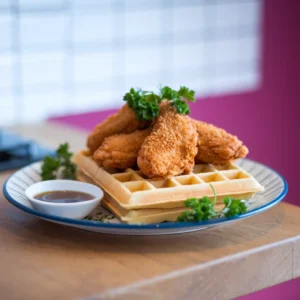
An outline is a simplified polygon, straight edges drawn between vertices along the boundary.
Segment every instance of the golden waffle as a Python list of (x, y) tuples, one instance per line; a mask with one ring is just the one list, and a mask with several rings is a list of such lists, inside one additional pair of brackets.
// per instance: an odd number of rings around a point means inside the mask
[(196, 164), (192, 174), (176, 176), (170, 179), (155, 181), (145, 178), (139, 170), (128, 169), (122, 171), (111, 169), (110, 170), (99, 167), (87, 152), (82, 151), (76, 154), (73, 159), (77, 166), (82, 171), (111, 196), (117, 202), (118, 206), (128, 211), (136, 209), (155, 208), (183, 208), (185, 200), (192, 197), (201, 197), (206, 196), (213, 198), (213, 192), (210, 186), (212, 184), (218, 196), (217, 203), (220, 203), (224, 196), (230, 195), (240, 199), (250, 199), (255, 192), (263, 191), (263, 187), (249, 174), (239, 167), (233, 164), (225, 166), (216, 166), (204, 164)]
[[(185, 207), (175, 208), (151, 208), (132, 210), (127, 210), (120, 206), (119, 203), (105, 192), (104, 193), (104, 197), (102, 200), (101, 205), (109, 210), (122, 221), (131, 224), (144, 224), (159, 223), (165, 221), (177, 221), (178, 216), (184, 211), (189, 209)], [(94, 180), (79, 170), (77, 174), (77, 179), (81, 181), (97, 185)], [(217, 205), (217, 210), (221, 210), (223, 207), (223, 205)]]

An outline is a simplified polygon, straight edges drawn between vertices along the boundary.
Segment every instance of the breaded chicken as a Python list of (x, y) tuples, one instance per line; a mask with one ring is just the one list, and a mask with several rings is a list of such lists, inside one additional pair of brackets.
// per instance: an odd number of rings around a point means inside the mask
[(225, 165), (231, 161), (236, 159), (245, 157), (248, 153), (248, 149), (237, 137), (232, 135), (228, 133), (224, 130), (213, 125), (204, 122), (193, 120), (197, 128), (198, 138), (197, 148), (198, 146), (198, 152), (195, 158), (195, 163), (209, 163), (217, 165)]
[(127, 134), (119, 134), (111, 136), (106, 138), (102, 144), (95, 152), (93, 156), (94, 160), (101, 166), (108, 168), (113, 168), (124, 169), (136, 166), (137, 162), (138, 153), (145, 139), (151, 132), (151, 128), (146, 128), (148, 129), (134, 131), (133, 133)]
[(92, 154), (100, 147), (103, 142), (105, 138), (119, 133), (131, 133), (138, 129), (143, 129), (150, 125), (149, 122), (137, 120), (134, 112), (126, 103), (119, 111), (112, 115), (96, 126), (92, 132), (88, 137), (87, 146)]
[(164, 105), (160, 112), (160, 114), (154, 125), (151, 133), (145, 140), (139, 152), (138, 161), (138, 165), (143, 174), (150, 178), (156, 179), (167, 178), (184, 173), (188, 173), (192, 171), (194, 164), (194, 158), (197, 152), (197, 134), (195, 125), (188, 116), (179, 114), (174, 107), (168, 105)]

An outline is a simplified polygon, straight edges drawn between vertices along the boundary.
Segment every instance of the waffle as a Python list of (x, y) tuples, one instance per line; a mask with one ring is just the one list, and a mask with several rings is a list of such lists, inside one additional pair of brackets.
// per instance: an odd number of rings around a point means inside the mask
[[(240, 199), (248, 199), (252, 197), (254, 193), (265, 190), (252, 176), (239, 167), (234, 164), (230, 164), (226, 166), (216, 166), (204, 164), (195, 164), (192, 174), (176, 176), (170, 179), (155, 181), (146, 178), (139, 170), (127, 169), (123, 171), (112, 169), (106, 169), (99, 167), (88, 153), (83, 151), (78, 153), (74, 156), (73, 160), (81, 171), (89, 177), (107, 193), (114, 201), (110, 202), (111, 210), (115, 209), (114, 213), (118, 210), (123, 217), (126, 214), (120, 212), (120, 208), (128, 211), (140, 209), (153, 208), (169, 209), (172, 208), (184, 208), (184, 202), (187, 198), (208, 196), (211, 200), (214, 196), (210, 184), (212, 184), (217, 194), (217, 204), (220, 204), (224, 196), (230, 195)], [(104, 202), (109, 206), (108, 201)]]
[[(117, 200), (113, 198), (104, 191), (104, 196), (102, 200), (101, 205), (107, 209), (111, 212), (122, 221), (131, 224), (145, 224), (158, 223), (166, 221), (176, 221), (179, 215), (184, 211), (189, 209), (185, 207), (175, 208), (151, 208), (132, 210), (127, 210), (120, 206)], [(87, 175), (80, 171), (77, 174), (77, 179), (81, 181), (97, 185), (95, 181)], [(225, 206), (220, 204), (221, 205), (216, 205), (216, 210), (220, 210)]]

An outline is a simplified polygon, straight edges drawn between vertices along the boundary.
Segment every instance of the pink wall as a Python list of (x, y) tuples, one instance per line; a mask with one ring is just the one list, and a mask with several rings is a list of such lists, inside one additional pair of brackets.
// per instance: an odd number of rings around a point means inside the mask
[[(299, 139), (296, 131), (300, 129), (300, 122), (296, 115), (298, 107), (296, 103), (300, 96), (300, 61), (299, 57), (300, 51), (300, 2), (296, 0), (285, 1), (281, 0), (264, 0), (262, 64), (263, 80), (261, 88), (255, 92), (210, 98), (206, 99), (199, 99), (192, 107), (192, 116), (196, 118), (216, 124), (239, 136), (250, 149), (249, 157), (272, 167), (282, 174), (287, 180), (289, 184), (289, 193), (285, 201), (300, 205), (300, 200), (296, 191), (296, 184), (299, 184), (296, 175), (296, 169), (299, 165), (299, 159), (295, 148), (299, 146)], [(278, 285), (278, 286), (240, 298), (244, 300), (257, 299), (300, 299), (300, 279)], [(112, 111), (58, 118), (55, 120), (90, 129)]]

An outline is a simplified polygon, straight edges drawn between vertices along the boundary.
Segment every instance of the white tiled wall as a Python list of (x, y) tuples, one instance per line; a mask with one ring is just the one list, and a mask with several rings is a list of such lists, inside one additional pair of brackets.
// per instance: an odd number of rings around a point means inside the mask
[(154, 89), (160, 84), (176, 87), (184, 84), (196, 90), (199, 96), (236, 92), (257, 88), (260, 83), (260, 33), (262, 0), (152, 0), (148, 1), (136, 0), (18, 0), (0, 0), (0, 125), (41, 120), (53, 115), (83, 112), (120, 106), (125, 92), (132, 86), (148, 89)]

